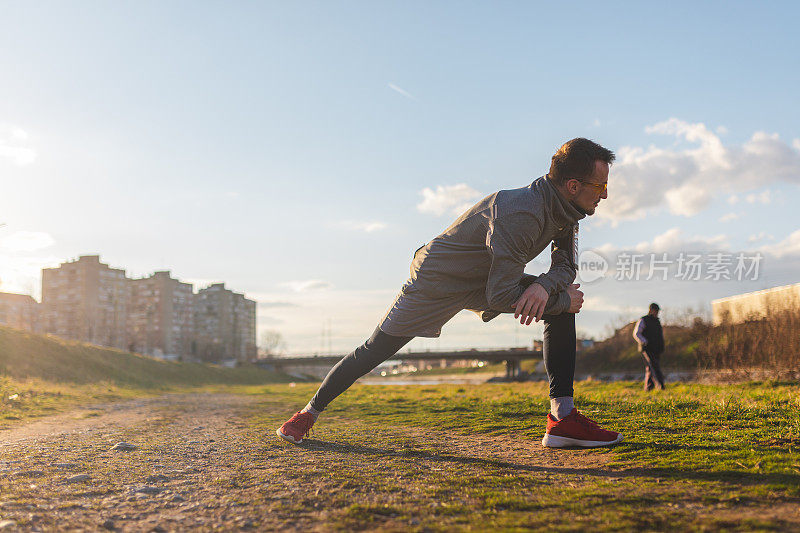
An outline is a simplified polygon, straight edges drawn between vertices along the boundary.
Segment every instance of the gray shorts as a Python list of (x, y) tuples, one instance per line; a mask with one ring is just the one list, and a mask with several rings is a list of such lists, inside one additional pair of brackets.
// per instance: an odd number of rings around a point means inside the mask
[(440, 337), (442, 326), (459, 312), (466, 309), (478, 312), (489, 309), (488, 303), (484, 289), (469, 291), (443, 296), (436, 296), (419, 289), (409, 280), (403, 287), (390, 308), (379, 324), (380, 330), (389, 335), (411, 337)]

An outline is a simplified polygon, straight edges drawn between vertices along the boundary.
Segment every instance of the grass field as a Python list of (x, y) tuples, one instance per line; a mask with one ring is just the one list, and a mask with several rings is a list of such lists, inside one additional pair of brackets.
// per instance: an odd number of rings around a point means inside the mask
[[(755, 382), (731, 385), (673, 384), (665, 392), (645, 393), (638, 382), (576, 383), (576, 404), (590, 417), (626, 436), (615, 448), (549, 450), (540, 445), (549, 404), (544, 382), (471, 385), (355, 386), (337, 399), (321, 417), (313, 436), (297, 447), (276, 438), (275, 429), (312, 396), (317, 383), (287, 383), (288, 377), (254, 368), (233, 369), (163, 362), (122, 352), (0, 329), (0, 473), (0, 519), (12, 519), (21, 529), (100, 529), (110, 522), (118, 530), (386, 530), (390, 531), (527, 530), (585, 531), (589, 530), (800, 531), (800, 388), (797, 383)], [(139, 447), (126, 455), (113, 452), (109, 447), (122, 439)], [(79, 483), (66, 481), (73, 473), (85, 476)]]
[[(22, 419), (6, 434), (0, 464), (9, 475), (0, 481), (0, 513), (21, 525), (50, 530), (65, 526), (95, 529), (110, 519), (118, 529), (136, 531), (157, 526), (164, 530), (358, 530), (419, 531), (547, 529), (561, 531), (611, 530), (800, 531), (800, 408), (796, 384), (754, 383), (724, 386), (675, 385), (663, 393), (645, 394), (638, 383), (578, 383), (576, 401), (590, 417), (625, 434), (625, 441), (612, 448), (550, 450), (540, 445), (548, 405), (544, 383), (417, 386), (356, 386), (337, 399), (322, 416), (313, 436), (299, 447), (282, 442), (273, 431), (314, 392), (315, 384), (221, 385), (136, 402), (126, 411), (110, 404), (38, 420), (33, 441)], [(135, 443), (139, 449), (121, 457), (108, 449), (119, 439)], [(86, 473), (87, 481), (65, 486), (66, 475)], [(137, 392), (123, 388), (113, 391), (121, 399)], [(152, 496), (135, 492), (146, 484)]]
[[(678, 385), (661, 394), (645, 394), (638, 383), (581, 383), (575, 400), (590, 417), (625, 434), (625, 441), (612, 449), (545, 451), (540, 445), (547, 410), (546, 391), (542, 384), (498, 384), (475, 386), (436, 386), (358, 387), (344, 394), (323, 416), (305, 451), (290, 447), (287, 453), (298, 453), (304, 459), (340, 446), (392, 466), (387, 470), (312, 467), (291, 472), (297, 484), (312, 484), (348, 488), (365, 498), (360, 503), (339, 495), (325, 496), (326, 505), (341, 506), (338, 523), (342, 528), (417, 523), (441, 529), (456, 527), (483, 529), (552, 528), (564, 530), (609, 529), (694, 529), (783, 530), (800, 528), (800, 402), (797, 384), (757, 383), (724, 386)], [(314, 387), (299, 385), (293, 388), (272, 386), (262, 389), (264, 413), (254, 419), (259, 424), (272, 429), (291, 413), (281, 408), (288, 402), (302, 406)], [(518, 460), (496, 460), (497, 451), (514, 443), (517, 448)], [(456, 451), (441, 446), (441, 439), (425, 439), (426, 431), (462, 445)], [(412, 462), (395, 458), (419, 458), (422, 464), (439, 466), (434, 470), (421, 470)]]

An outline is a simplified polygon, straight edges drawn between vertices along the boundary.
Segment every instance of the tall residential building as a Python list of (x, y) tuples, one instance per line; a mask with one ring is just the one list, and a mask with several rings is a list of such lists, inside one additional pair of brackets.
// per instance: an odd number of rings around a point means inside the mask
[(39, 304), (29, 295), (8, 293), (0, 293), (0, 324), (19, 329), (35, 332), (40, 332)]
[(192, 347), (194, 339), (194, 304), (195, 296), (192, 285), (172, 278), (169, 271), (159, 271), (147, 278), (129, 280), (131, 295), (128, 323), (129, 350), (150, 355), (172, 359), (178, 359), (192, 356)]
[(76, 261), (63, 263), (57, 268), (42, 269), (42, 320), (44, 332), (71, 339), (128, 350), (127, 327), (127, 316), (130, 297), (128, 281), (124, 270), (112, 268), (100, 262), (99, 255), (80, 256)]
[(237, 360), (251, 362), (257, 360), (256, 329), (256, 302), (252, 300), (245, 298), (243, 294), (234, 293), (234, 334), (238, 335), (238, 339), (234, 345), (234, 350)]
[(256, 359), (256, 303), (239, 294), (224, 288), (224, 283), (217, 283), (199, 291), (197, 295), (195, 321), (197, 343), (195, 355), (203, 361), (220, 361), (224, 359), (235, 359), (239, 361), (248, 361)]

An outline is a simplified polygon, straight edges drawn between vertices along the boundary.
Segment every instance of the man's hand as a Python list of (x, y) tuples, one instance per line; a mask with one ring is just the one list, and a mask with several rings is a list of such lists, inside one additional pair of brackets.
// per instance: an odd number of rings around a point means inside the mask
[(515, 310), (514, 318), (520, 318), (520, 323), (524, 325), (530, 325), (534, 318), (537, 322), (542, 318), (549, 295), (545, 289), (539, 284), (534, 282), (527, 288), (519, 299), (512, 306)]
[(579, 313), (584, 301), (584, 293), (579, 290), (580, 284), (572, 284), (568, 289), (567, 287), (567, 292), (570, 298), (570, 307), (568, 308), (568, 312), (573, 313)]

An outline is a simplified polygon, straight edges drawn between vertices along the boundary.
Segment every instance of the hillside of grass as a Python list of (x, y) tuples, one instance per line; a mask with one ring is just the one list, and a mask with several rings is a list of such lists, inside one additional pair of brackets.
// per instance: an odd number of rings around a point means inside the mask
[(26, 380), (40, 380), (52, 383), (77, 384), (105, 383), (121, 387), (141, 389), (181, 387), (193, 387), (216, 384), (235, 385), (247, 385), (284, 382), (293, 380), (284, 374), (268, 371), (252, 365), (233, 368), (226, 368), (207, 364), (164, 361), (146, 356), (54, 337), (35, 334), (6, 327), (0, 325), (0, 375), (15, 381)]
[[(643, 366), (642, 358), (637, 344), (633, 338), (633, 329), (636, 323), (630, 323), (614, 331), (612, 336), (596, 343), (590, 348), (577, 353), (577, 367), (582, 372), (600, 372), (641, 371)], [(695, 370), (697, 366), (697, 359), (695, 353), (698, 346), (698, 341), (696, 333), (692, 328), (676, 326), (663, 325), (665, 344), (665, 350), (661, 357), (661, 365), (664, 370)]]

